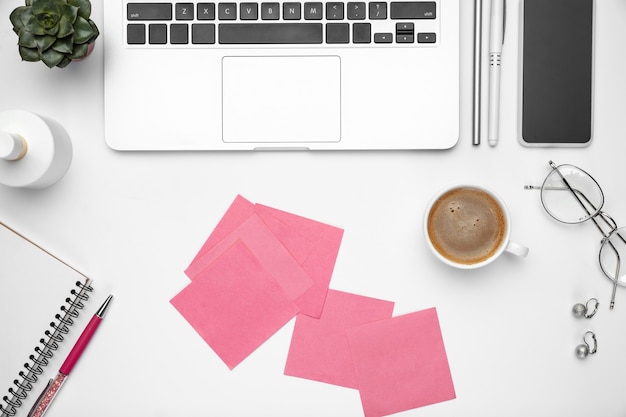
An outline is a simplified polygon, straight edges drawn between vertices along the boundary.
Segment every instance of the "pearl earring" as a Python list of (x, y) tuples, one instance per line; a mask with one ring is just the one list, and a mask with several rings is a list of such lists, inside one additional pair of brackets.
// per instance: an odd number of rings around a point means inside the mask
[[(599, 302), (596, 298), (592, 298), (588, 300), (586, 304), (578, 303), (574, 305), (572, 310), (573, 314), (576, 318), (583, 318), (583, 317), (588, 319), (594, 316), (598, 310)], [(590, 312), (590, 308), (589, 304), (593, 301), (595, 301), (595, 305), (593, 307), (593, 311)]]
[[(586, 358), (590, 354), (595, 354), (597, 350), (597, 342), (595, 334), (591, 331), (587, 331), (583, 337), (583, 343), (577, 346), (575, 351), (578, 358), (582, 359)], [(587, 335), (591, 335), (592, 340), (593, 344), (593, 348), (592, 349), (587, 341)]]

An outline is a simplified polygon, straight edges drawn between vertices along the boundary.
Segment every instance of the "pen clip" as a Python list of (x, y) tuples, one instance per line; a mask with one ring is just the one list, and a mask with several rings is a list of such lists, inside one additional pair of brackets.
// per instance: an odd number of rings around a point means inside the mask
[(28, 414), (28, 417), (32, 416), (36, 409), (38, 408), (48, 392), (54, 380), (55, 379), (50, 379), (45, 387), (33, 405)]

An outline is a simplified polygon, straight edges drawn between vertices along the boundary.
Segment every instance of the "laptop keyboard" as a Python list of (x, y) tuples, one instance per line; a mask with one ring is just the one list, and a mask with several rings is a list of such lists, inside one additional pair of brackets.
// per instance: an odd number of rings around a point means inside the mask
[(239, 45), (305, 46), (318, 47), (328, 45), (335, 47), (344, 45), (374, 47), (432, 47), (438, 44), (440, 21), (436, 1), (426, 1), (320, 2), (284, 2), (196, 2), (173, 3), (165, 2), (152, 3), (126, 2), (126, 44), (130, 47), (157, 47), (162, 46), (189, 47), (199, 46), (210, 47), (235, 47)]

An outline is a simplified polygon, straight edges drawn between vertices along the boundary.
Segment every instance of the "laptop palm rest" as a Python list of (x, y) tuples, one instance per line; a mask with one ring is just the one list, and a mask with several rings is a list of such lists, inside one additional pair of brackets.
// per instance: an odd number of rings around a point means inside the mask
[(229, 56), (222, 59), (222, 137), (224, 142), (263, 144), (281, 146), (295, 146), (309, 142), (339, 142), (341, 137), (341, 64), (339, 56), (255, 56), (241, 57)]

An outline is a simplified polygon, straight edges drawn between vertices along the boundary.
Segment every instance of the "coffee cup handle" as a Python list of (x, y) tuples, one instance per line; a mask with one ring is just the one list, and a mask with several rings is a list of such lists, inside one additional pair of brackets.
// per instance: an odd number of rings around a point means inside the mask
[(506, 251), (517, 256), (524, 257), (526, 257), (529, 251), (530, 250), (526, 247), (520, 244), (516, 243), (510, 240), (505, 248), (505, 252)]

